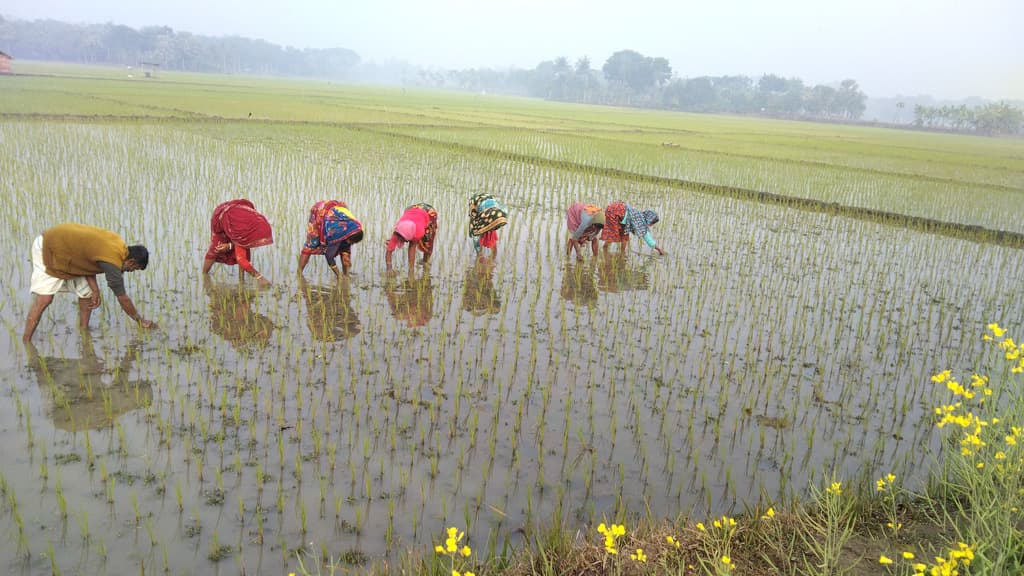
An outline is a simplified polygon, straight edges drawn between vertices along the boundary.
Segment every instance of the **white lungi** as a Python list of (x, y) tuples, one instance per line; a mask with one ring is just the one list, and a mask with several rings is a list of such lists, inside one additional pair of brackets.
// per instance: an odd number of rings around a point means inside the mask
[(31, 254), (33, 266), (33, 271), (31, 279), (31, 293), (43, 295), (53, 295), (60, 291), (75, 292), (79, 298), (88, 298), (92, 296), (92, 291), (84, 277), (77, 277), (67, 280), (51, 276), (46, 271), (42, 253), (43, 243), (43, 238), (40, 234), (33, 243)]

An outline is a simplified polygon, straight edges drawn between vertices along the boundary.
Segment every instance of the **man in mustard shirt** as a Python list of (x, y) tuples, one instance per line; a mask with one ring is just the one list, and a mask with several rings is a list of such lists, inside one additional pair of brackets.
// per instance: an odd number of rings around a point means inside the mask
[(51, 227), (35, 240), (32, 247), (33, 274), (31, 280), (31, 291), (35, 297), (27, 317), (23, 341), (30, 341), (45, 309), (49, 306), (58, 291), (73, 291), (79, 296), (79, 324), (82, 329), (87, 329), (92, 311), (100, 306), (101, 299), (96, 278), (96, 274), (105, 274), (107, 282), (125, 313), (144, 328), (156, 328), (156, 323), (145, 319), (138, 313), (130, 297), (126, 294), (122, 273), (147, 268), (149, 254), (147, 248), (141, 245), (127, 246), (123, 239), (114, 232), (86, 225), (67, 223)]

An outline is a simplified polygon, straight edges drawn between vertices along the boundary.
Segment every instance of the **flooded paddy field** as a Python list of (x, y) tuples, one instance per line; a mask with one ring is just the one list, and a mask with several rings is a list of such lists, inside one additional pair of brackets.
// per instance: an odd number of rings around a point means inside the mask
[[(832, 474), (854, 484), (891, 472), (919, 482), (941, 448), (931, 420), (937, 392), (929, 377), (943, 368), (973, 372), (988, 353), (978, 336), (989, 321), (1011, 325), (1024, 316), (1024, 250), (820, 213), (768, 205), (646, 180), (486, 153), (404, 133), (458, 114), (433, 107), (387, 113), (405, 124), (254, 122), (183, 116), (143, 98), (131, 106), (160, 108), (175, 118), (77, 120), (8, 116), (0, 120), (3, 270), (9, 270), (0, 336), (0, 573), (126, 574), (167, 569), (170, 573), (281, 574), (296, 568), (294, 552), (310, 544), (355, 566), (394, 559), (411, 548), (430, 550), (446, 526), (461, 525), (478, 553), (518, 544), (524, 530), (557, 522), (584, 527), (620, 515), (702, 518), (797, 497)], [(104, 299), (87, 336), (77, 331), (75, 298), (58, 294), (28, 348), (20, 339), (29, 302), (29, 246), (41, 230), (67, 220), (108, 228), (151, 249), (150, 269), (126, 275), (127, 288), (143, 315), (160, 323), (159, 331), (138, 332), (100, 281)], [(633, 241), (627, 253), (567, 260), (565, 208), (575, 200), (606, 204), (619, 198), (661, 214), (652, 231), (669, 256), (657, 257)], [(217, 265), (207, 282), (200, 272), (213, 206), (239, 196), (251, 199), (273, 224), (275, 243), (253, 251), (255, 266), (275, 284), (264, 291), (238, 281), (236, 270)], [(326, 197), (344, 200), (364, 225), (367, 237), (353, 248), (354, 274), (339, 285), (316, 257), (300, 280), (295, 268), (311, 204)], [(396, 276), (384, 274), (384, 244), (401, 210), (423, 200), (439, 210), (439, 238), (431, 263), (408, 272), (400, 252)], [(467, 200), (477, 192), (491, 192), (510, 209), (496, 258), (477, 259), (467, 234)], [(482, 124), (511, 115), (482, 109), (463, 114), (461, 122)], [(520, 116), (514, 132), (488, 127), (496, 148), (528, 128)], [(567, 156), (587, 158), (586, 144), (567, 144)], [(964, 212), (967, 225), (992, 207), (981, 205)], [(620, 153), (645, 154), (624, 138)], [(552, 122), (528, 112), (530, 125)]]

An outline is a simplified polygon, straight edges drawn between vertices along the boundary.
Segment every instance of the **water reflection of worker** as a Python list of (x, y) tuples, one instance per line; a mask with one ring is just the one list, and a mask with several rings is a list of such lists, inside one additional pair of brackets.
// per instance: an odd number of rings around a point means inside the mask
[(417, 277), (413, 271), (405, 278), (399, 281), (393, 275), (388, 275), (385, 280), (385, 293), (391, 312), (395, 319), (406, 322), (411, 328), (426, 325), (433, 315), (433, 290), (429, 270), (424, 269), (421, 276)]
[(476, 259), (473, 266), (467, 269), (464, 283), (463, 296), (463, 309), (474, 314), (491, 314), (499, 312), (501, 308), (501, 299), (494, 285), (493, 276), (495, 265), (495, 257), (481, 257)]
[(593, 278), (594, 270), (593, 265), (580, 263), (574, 264), (567, 263), (564, 272), (561, 293), (562, 297), (566, 300), (582, 306), (592, 306), (596, 304), (598, 297), (598, 292)]
[(600, 291), (611, 293), (615, 293), (636, 290), (647, 290), (649, 286), (649, 277), (647, 271), (642, 267), (630, 265), (623, 252), (616, 253), (604, 252), (599, 260), (598, 271), (598, 282), (597, 286)]
[(307, 309), (307, 321), (312, 337), (316, 340), (326, 342), (334, 342), (347, 339), (358, 334), (361, 330), (361, 325), (356, 312), (351, 305), (351, 289), (348, 281), (344, 279), (333, 286), (310, 284), (300, 277), (299, 284), (299, 291), (305, 301)]
[(152, 384), (144, 380), (129, 381), (129, 376), (141, 345), (138, 341), (131, 344), (113, 369), (107, 369), (102, 360), (96, 355), (92, 338), (83, 333), (80, 358), (43, 357), (31, 342), (27, 343), (28, 367), (35, 375), (43, 397), (48, 399), (46, 413), (56, 428), (73, 432), (110, 426), (120, 415), (148, 405), (152, 402)]
[(210, 331), (224, 339), (234, 347), (264, 346), (268, 343), (273, 331), (276, 327), (269, 318), (252, 310), (252, 306), (258, 295), (258, 291), (242, 286), (220, 285), (204, 276), (203, 287), (209, 300), (210, 320)]

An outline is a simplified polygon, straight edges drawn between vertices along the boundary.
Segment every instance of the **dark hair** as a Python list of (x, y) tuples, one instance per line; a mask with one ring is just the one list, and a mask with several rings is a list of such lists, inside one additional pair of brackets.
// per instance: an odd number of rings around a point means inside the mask
[(364, 234), (362, 230), (359, 230), (348, 239), (348, 242), (350, 245), (355, 244), (363, 240)]
[(144, 270), (147, 268), (149, 259), (149, 250), (143, 245), (133, 245), (128, 247), (128, 259), (132, 259), (140, 270)]

